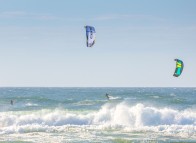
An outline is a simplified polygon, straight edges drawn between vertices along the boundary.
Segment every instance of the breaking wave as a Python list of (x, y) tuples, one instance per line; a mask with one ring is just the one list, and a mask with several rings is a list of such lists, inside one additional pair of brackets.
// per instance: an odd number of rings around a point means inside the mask
[(46, 131), (50, 132), (54, 131), (65, 131), (66, 127), (75, 126), (83, 128), (90, 128), (102, 130), (110, 128), (114, 129), (118, 129), (128, 131), (140, 131), (144, 132), (148, 131), (164, 133), (168, 133), (175, 136), (177, 134), (181, 136), (185, 135), (188, 137), (196, 138), (196, 112), (192, 109), (187, 109), (182, 111), (169, 108), (158, 108), (154, 107), (146, 106), (140, 103), (132, 106), (128, 105), (124, 102), (120, 102), (122, 103), (114, 104), (108, 103), (102, 106), (101, 109), (95, 112), (88, 113), (68, 111), (63, 109), (47, 110), (32, 111), (4, 112), (0, 112), (0, 134), (6, 134), (19, 132), (30, 132), (35, 131), (39, 132)]

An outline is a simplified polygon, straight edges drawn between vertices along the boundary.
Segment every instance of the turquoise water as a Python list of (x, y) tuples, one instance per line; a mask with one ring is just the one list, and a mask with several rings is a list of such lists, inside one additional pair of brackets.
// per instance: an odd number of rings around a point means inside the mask
[[(147, 142), (196, 142), (196, 88), (0, 88), (0, 141), (5, 142), (45, 142), (53, 143), (70, 142), (79, 143), (104, 142), (108, 143)], [(106, 92), (111, 96), (109, 101), (105, 96)], [(11, 100), (15, 101), (13, 105), (9, 104)]]

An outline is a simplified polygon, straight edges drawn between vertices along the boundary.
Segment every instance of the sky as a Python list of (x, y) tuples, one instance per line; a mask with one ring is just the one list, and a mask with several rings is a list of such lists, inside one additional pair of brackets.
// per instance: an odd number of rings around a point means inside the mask
[[(104, 0), (16, 0), (0, 0), (0, 87), (98, 87), (196, 87), (196, 1), (194, 0)], [(96, 31), (96, 42), (93, 48), (86, 48), (85, 25), (91, 25), (95, 27)], [(175, 58), (183, 60), (185, 65), (182, 75), (177, 78), (172, 76), (175, 70)]]

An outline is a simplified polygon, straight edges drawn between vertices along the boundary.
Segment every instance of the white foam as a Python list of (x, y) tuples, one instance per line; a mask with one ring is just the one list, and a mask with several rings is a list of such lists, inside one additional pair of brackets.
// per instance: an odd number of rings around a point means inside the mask
[(158, 96), (152, 96), (152, 97), (157, 99), (161, 97)]
[(30, 106), (28, 107), (35, 106), (40, 106), (38, 104), (30, 103), (26, 103), (25, 106)]
[(159, 108), (147, 106), (141, 104), (131, 105), (133, 106), (128, 105), (124, 102), (117, 104), (108, 103), (102, 106), (99, 111), (86, 114), (84, 113), (75, 113), (66, 111), (62, 109), (50, 110), (42, 110), (31, 112), (0, 112), (0, 134), (16, 133), (31, 132), (37, 131), (41, 132), (46, 131), (44, 132), (56, 131), (63, 132), (65, 128), (70, 126), (87, 127), (93, 129), (99, 129), (103, 130), (107, 128), (116, 128), (127, 131), (143, 131), (141, 132), (150, 131), (157, 132), (163, 134), (169, 134), (173, 135), (193, 137), (196, 138), (196, 112), (191, 109), (181, 111), (169, 108)]
[(170, 96), (177, 96), (173, 93), (171, 93)]
[(120, 99), (122, 98), (120, 97), (109, 96), (110, 101), (111, 100)]

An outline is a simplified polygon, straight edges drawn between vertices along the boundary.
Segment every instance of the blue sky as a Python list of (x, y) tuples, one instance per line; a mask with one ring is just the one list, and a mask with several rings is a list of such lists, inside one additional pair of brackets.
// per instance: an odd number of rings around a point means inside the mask
[[(120, 0), (98, 0), (33, 0), (0, 0), (0, 64), (1, 68), (0, 75), (0, 86), (35, 86), (88, 87), (125, 87), (195, 87), (196, 85), (196, 46), (196, 1), (192, 0)], [(91, 25), (95, 26), (97, 34), (96, 42), (93, 48), (87, 48), (85, 44), (86, 40), (85, 36), (84, 25)], [(178, 78), (173, 77), (175, 66), (174, 58), (182, 59), (185, 64), (184, 73)]]

